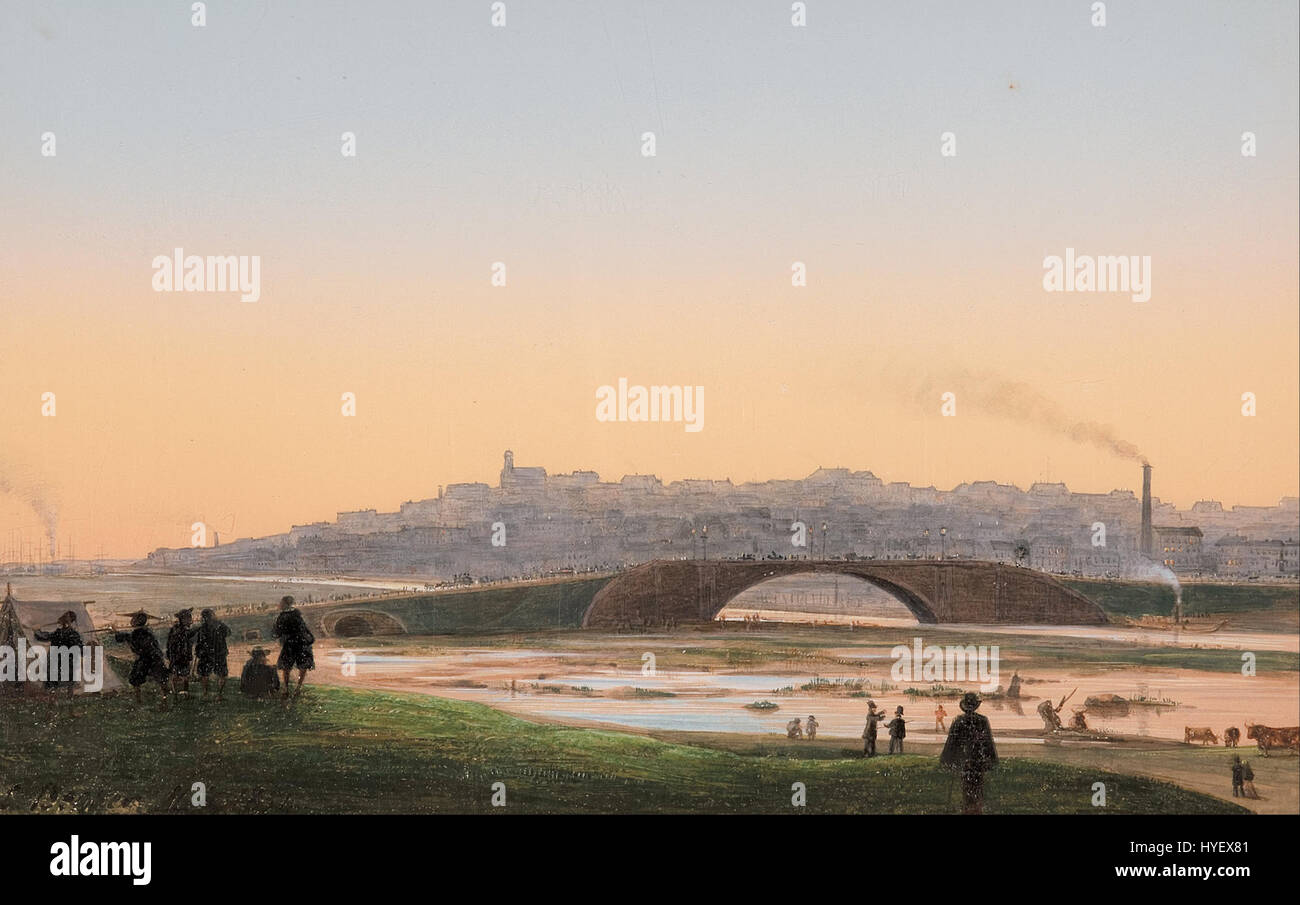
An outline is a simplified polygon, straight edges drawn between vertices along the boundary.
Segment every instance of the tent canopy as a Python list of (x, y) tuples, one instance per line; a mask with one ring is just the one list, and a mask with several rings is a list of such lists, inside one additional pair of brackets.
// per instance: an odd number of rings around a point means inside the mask
[[(34, 601), (20, 600), (14, 597), (11, 590), (7, 590), (3, 603), (0, 607), (0, 645), (17, 648), (20, 635), (25, 638), (28, 646), (45, 643), (36, 641), (34, 632), (38, 630), (51, 631), (57, 627), (57, 620), (64, 612), (73, 611), (78, 618), (74, 627), (82, 634), (82, 643), (86, 645), (99, 645), (99, 638), (92, 633), (95, 625), (83, 602), (53, 601)], [(123, 688), (123, 683), (104, 657), (103, 692)]]

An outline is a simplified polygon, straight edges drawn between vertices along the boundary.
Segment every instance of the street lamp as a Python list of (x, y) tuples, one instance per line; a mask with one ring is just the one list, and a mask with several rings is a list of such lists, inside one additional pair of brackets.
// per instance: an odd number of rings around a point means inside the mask
[(702, 527), (702, 543), (703, 559), (707, 562), (707, 533), (708, 529), (706, 525)]
[(822, 536), (823, 534), (822, 553), (822, 559), (826, 560), (826, 549), (827, 531), (828, 525), (824, 521), (821, 526)]
[(929, 560), (930, 548), (930, 530), (928, 527), (923, 530), (923, 536), (925, 539), (926, 559)]
[(940, 528), (941, 540), (941, 559), (946, 559), (946, 534), (947, 530), (945, 526)]

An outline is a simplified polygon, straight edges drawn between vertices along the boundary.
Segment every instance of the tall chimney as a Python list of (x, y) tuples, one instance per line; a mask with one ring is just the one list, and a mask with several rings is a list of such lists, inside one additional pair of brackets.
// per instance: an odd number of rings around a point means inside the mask
[(1141, 552), (1144, 556), (1150, 557), (1153, 553), (1152, 507), (1151, 494), (1151, 477), (1152, 467), (1148, 464), (1143, 464), (1143, 479), (1140, 544)]

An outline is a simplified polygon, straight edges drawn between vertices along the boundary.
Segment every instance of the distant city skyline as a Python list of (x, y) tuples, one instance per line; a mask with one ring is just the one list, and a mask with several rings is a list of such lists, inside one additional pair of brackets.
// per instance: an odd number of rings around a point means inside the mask
[(188, 547), (161, 547), (147, 556), (148, 568), (228, 574), (398, 575), (443, 583), (547, 577), (558, 573), (615, 571), (652, 560), (709, 558), (752, 559), (956, 559), (994, 561), (1063, 575), (1175, 580), (1175, 575), (1276, 580), (1300, 576), (1300, 498), (1288, 497), (1271, 507), (1232, 507), (1204, 500), (1185, 512), (1161, 500), (1120, 488), (1106, 493), (1078, 493), (1059, 483), (1036, 482), (1026, 489), (990, 481), (964, 483), (948, 491), (883, 480), (869, 471), (822, 467), (801, 479), (738, 483), (725, 479), (690, 479), (665, 483), (653, 475), (626, 475), (609, 482), (590, 470), (551, 474), (542, 466), (516, 464), (512, 450), (505, 450), (497, 483), (471, 482), (440, 486), (435, 497), (407, 501), (391, 512), (370, 508), (337, 512), (334, 518), (299, 524), (273, 535), (216, 544), (205, 534)]
[(1151, 506), (1129, 489), (1083, 494), (1056, 482), (1036, 482), (1026, 489), (990, 481), (965, 482), (949, 490), (886, 481), (869, 471), (821, 467), (802, 479), (736, 483), (724, 478), (666, 481), (644, 473), (603, 482), (594, 470), (551, 473), (542, 466), (517, 464), (512, 450), (504, 451), (497, 483), (469, 482), (439, 486), (435, 497), (405, 501), (392, 512), (370, 508), (337, 512), (333, 518), (298, 524), (277, 534), (219, 544), (206, 535), (187, 548), (162, 547), (147, 556), (151, 567), (208, 571), (391, 574), (421, 575), (428, 579), (537, 577), (564, 570), (597, 571), (622, 568), (652, 559), (706, 558), (710, 541), (716, 557), (945, 558), (984, 559), (1079, 575), (1149, 577), (1153, 568), (1164, 576), (1293, 577), (1300, 574), (1300, 497), (1286, 497), (1273, 507), (1224, 507), (1216, 501), (1200, 501), (1187, 511), (1154, 497)]
[[(1030, 493), (1036, 488), (1064, 487), (1072, 494), (1087, 496), (1126, 494), (1136, 501), (1141, 495), (1141, 477), (1131, 485), (1106, 488), (1080, 488), (1067, 481), (1043, 478), (1022, 482), (973, 477), (948, 486), (921, 484), (877, 473), (874, 469), (819, 464), (801, 476), (737, 480), (728, 475), (664, 476), (655, 472), (625, 472), (612, 477), (592, 468), (551, 469), (533, 464), (519, 466), (519, 471), (554, 481), (578, 476), (608, 487), (616, 487), (630, 478), (652, 479), (663, 489), (681, 488), (688, 485), (729, 484), (738, 491), (748, 487), (801, 483), (830, 473), (844, 473), (856, 477), (868, 476), (889, 487), (948, 494), (966, 488), (989, 485)], [(338, 509), (306, 519), (294, 519), (259, 534), (240, 533), (233, 525), (229, 529), (203, 521), (208, 545), (225, 533), (226, 542), (276, 536), (298, 526), (333, 522), (339, 516), (367, 512), (398, 513), (402, 505), (435, 499), (444, 488), (482, 485), (494, 489), (503, 489), (499, 471), (496, 475), (480, 474), (463, 481), (448, 481), (396, 501), (373, 503)], [(1288, 505), (1300, 520), (1299, 495), (1286, 493), (1269, 503), (1231, 503), (1204, 495), (1186, 504), (1166, 498), (1156, 489), (1151, 495), (1164, 511), (1190, 514), (1217, 505), (1225, 511), (1277, 509)], [(37, 521), (18, 528), (10, 527), (0, 546), (0, 551), (12, 554), (15, 536), (30, 547), (32, 560), (51, 562), (47, 542), (37, 546), (38, 537), (44, 537), (44, 526)], [(185, 547), (193, 544), (155, 542), (143, 550), (107, 555), (111, 559), (135, 559), (152, 549)], [(71, 558), (75, 535), (59, 535), (57, 546), (59, 559)], [(94, 560), (99, 551), (81, 547), (75, 550), (77, 560)], [(183, 534), (190, 535), (193, 523), (183, 527)], [(1299, 522), (1290, 536), (1300, 536)], [(1159, 484), (1159, 470), (1154, 468), (1157, 488)]]

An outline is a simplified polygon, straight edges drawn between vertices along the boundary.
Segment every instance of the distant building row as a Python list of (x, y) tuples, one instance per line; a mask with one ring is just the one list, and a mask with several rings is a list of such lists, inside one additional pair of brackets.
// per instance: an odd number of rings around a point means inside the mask
[[(1208, 500), (1185, 512), (1151, 498), (1150, 554), (1142, 557), (1142, 502), (1128, 489), (1101, 494), (1071, 493), (1063, 483), (1036, 483), (1027, 490), (993, 482), (966, 483), (948, 491), (884, 482), (870, 472), (820, 468), (804, 479), (733, 484), (730, 480), (684, 480), (665, 484), (653, 475), (627, 475), (617, 482), (602, 482), (592, 470), (549, 476), (544, 468), (517, 466), (507, 450), (497, 487), (482, 483), (452, 484), (430, 499), (407, 502), (392, 514), (369, 510), (340, 512), (335, 521), (296, 526), (284, 535), (234, 541), (220, 547), (155, 550), (146, 561), (160, 568), (321, 573), (343, 572), (440, 577), (467, 573), (484, 578), (524, 577), (564, 570), (609, 569), (657, 558), (789, 556), (879, 558), (971, 558), (1016, 563), (1049, 572), (1104, 576), (1130, 574), (1149, 560), (1186, 575), (1271, 579), (1299, 576), (1300, 501), (1290, 496), (1274, 507), (1224, 507)], [(795, 546), (800, 524), (806, 544)]]

